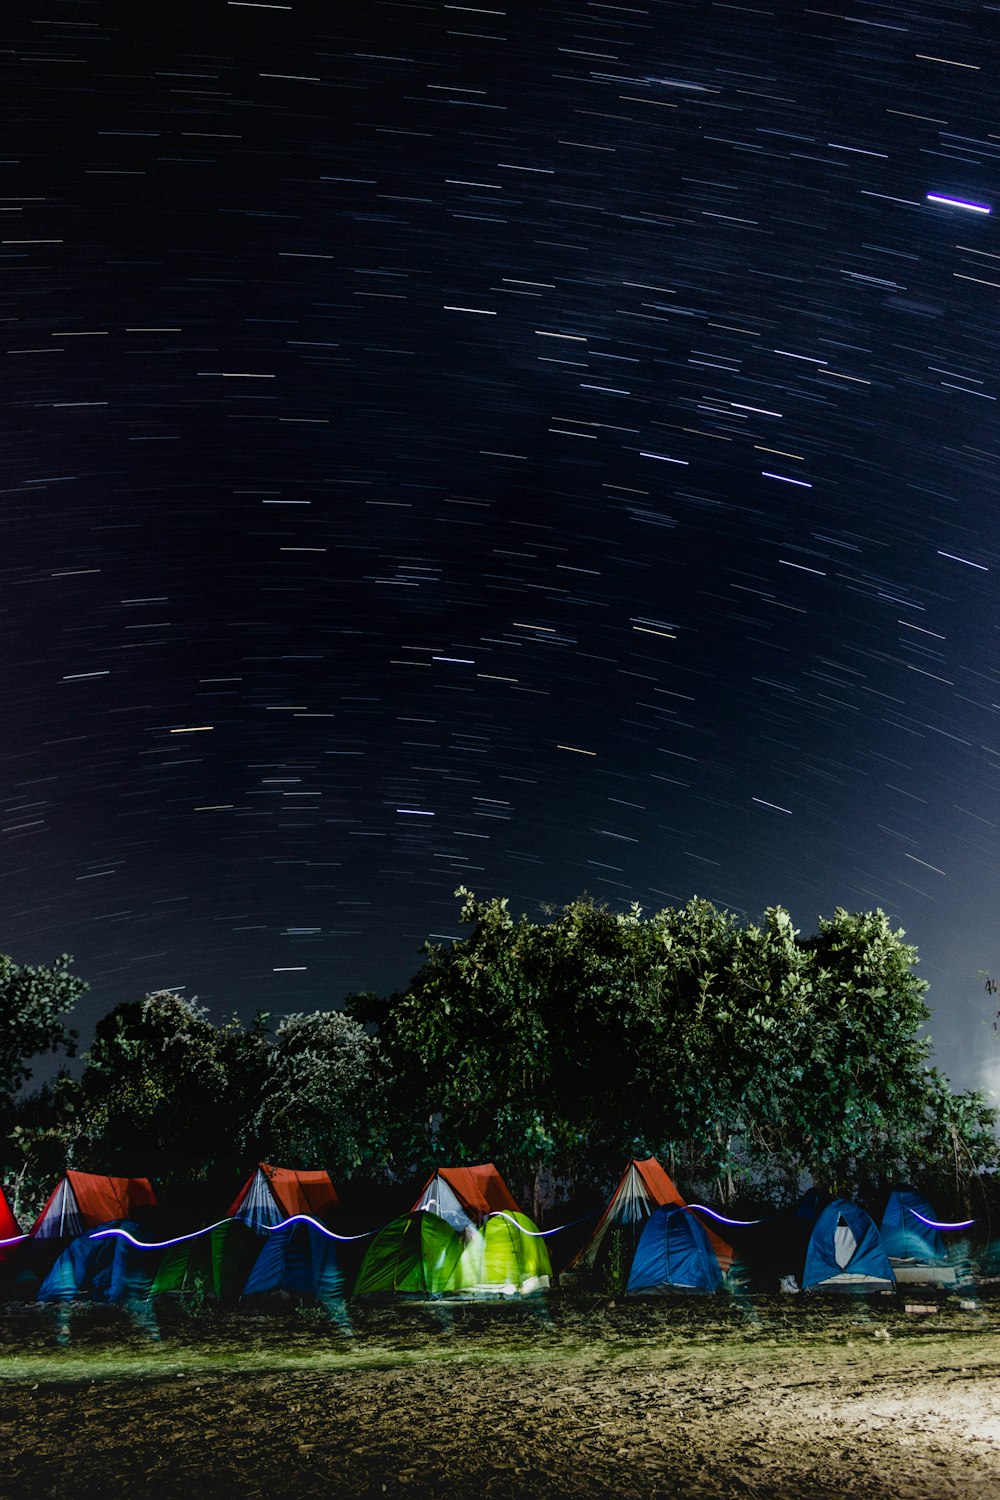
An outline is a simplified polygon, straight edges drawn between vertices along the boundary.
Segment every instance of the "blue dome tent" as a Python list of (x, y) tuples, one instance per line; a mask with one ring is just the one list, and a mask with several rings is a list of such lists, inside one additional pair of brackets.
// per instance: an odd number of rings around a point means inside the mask
[(956, 1286), (960, 1279), (958, 1262), (950, 1256), (941, 1232), (942, 1228), (970, 1228), (974, 1220), (946, 1226), (937, 1221), (931, 1206), (922, 1195), (911, 1189), (901, 1189), (890, 1194), (880, 1227), (880, 1236), (898, 1282), (905, 1283)]
[(802, 1290), (824, 1290), (870, 1292), (893, 1290), (895, 1277), (875, 1224), (861, 1206), (846, 1199), (835, 1199), (819, 1214), (809, 1240), (802, 1279)]
[(645, 1224), (637, 1244), (626, 1289), (626, 1295), (657, 1293), (675, 1290), (706, 1292), (719, 1291), (723, 1285), (722, 1272), (705, 1229), (695, 1215), (686, 1208), (675, 1204), (666, 1204), (655, 1209)]

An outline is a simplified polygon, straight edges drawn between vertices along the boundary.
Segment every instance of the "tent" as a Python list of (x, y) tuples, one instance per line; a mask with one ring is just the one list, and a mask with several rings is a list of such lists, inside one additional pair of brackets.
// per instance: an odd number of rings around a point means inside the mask
[(0, 1250), (6, 1247), (4, 1242), (19, 1241), (21, 1237), (21, 1231), (2, 1189), (0, 1187)]
[(260, 1250), (260, 1237), (242, 1219), (228, 1219), (210, 1228), (184, 1238), (167, 1247), (151, 1286), (151, 1295), (170, 1292), (211, 1296), (221, 1300), (235, 1300), (243, 1291), (246, 1280)]
[(295, 1215), (306, 1215), (323, 1221), (338, 1204), (338, 1197), (327, 1171), (301, 1171), (260, 1163), (243, 1186), (228, 1211), (228, 1216), (238, 1218), (257, 1230), (265, 1230)]
[(375, 1235), (364, 1257), (354, 1287), (354, 1295), (405, 1293), (432, 1296), (459, 1289), (471, 1274), (467, 1259), (460, 1273), (460, 1265), (467, 1242), (451, 1224), (437, 1214), (426, 1210), (414, 1210), (393, 1220)]
[(37, 1299), (42, 1302), (70, 1301), (84, 1298), (103, 1303), (136, 1302), (148, 1298), (159, 1259), (159, 1252), (137, 1248), (126, 1235), (136, 1235), (139, 1226), (130, 1220), (100, 1227), (75, 1238), (61, 1253), (42, 1282)]
[(68, 1170), (53, 1191), (30, 1232), (32, 1239), (74, 1238), (88, 1230), (118, 1220), (131, 1220), (142, 1216), (142, 1210), (156, 1207), (156, 1197), (149, 1178), (115, 1177)]
[(957, 1266), (949, 1262), (947, 1250), (930, 1204), (916, 1191), (903, 1189), (890, 1193), (879, 1231), (882, 1244), (899, 1283), (956, 1285), (958, 1280)]
[(412, 1211), (429, 1211), (444, 1219), (461, 1233), (471, 1225), (480, 1225), (490, 1213), (503, 1210), (512, 1213), (520, 1212), (519, 1207), (493, 1163), (466, 1167), (443, 1167), (436, 1170), (425, 1185)]
[(667, 1204), (656, 1208), (643, 1229), (634, 1255), (626, 1289), (627, 1295), (680, 1291), (714, 1292), (722, 1288), (723, 1276), (706, 1229), (692, 1211), (678, 1204)]
[(341, 1243), (314, 1224), (299, 1218), (269, 1232), (246, 1281), (243, 1290), (244, 1297), (277, 1292), (313, 1297), (320, 1301), (344, 1298), (348, 1290)]
[(894, 1289), (895, 1278), (876, 1226), (864, 1209), (847, 1199), (835, 1199), (824, 1208), (817, 1218), (808, 1242), (802, 1279), (802, 1290), (825, 1290), (871, 1292)]
[(548, 1290), (552, 1271), (546, 1244), (532, 1221), (521, 1212), (499, 1212), (487, 1218), (481, 1234), (482, 1250), (476, 1291), (511, 1295)]
[(0, 1271), (9, 1266), (17, 1259), (19, 1247), (24, 1243), (25, 1238), (22, 1234), (4, 1193), (0, 1187)]
[[(571, 1264), (593, 1269), (607, 1258), (615, 1238), (621, 1243), (626, 1265), (630, 1265), (643, 1229), (656, 1208), (671, 1205), (685, 1207), (685, 1201), (669, 1175), (654, 1156), (642, 1160), (631, 1159), (589, 1241)], [(733, 1265), (734, 1249), (709, 1222), (702, 1225), (707, 1235), (719, 1266), (725, 1273)]]

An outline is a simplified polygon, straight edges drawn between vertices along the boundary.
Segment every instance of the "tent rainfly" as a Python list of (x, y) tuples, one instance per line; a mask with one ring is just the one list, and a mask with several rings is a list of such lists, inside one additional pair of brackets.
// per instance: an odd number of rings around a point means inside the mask
[(258, 1232), (267, 1230), (296, 1215), (306, 1215), (323, 1221), (338, 1204), (338, 1197), (327, 1171), (301, 1171), (260, 1163), (243, 1186), (228, 1211), (229, 1217), (240, 1219)]
[(151, 1285), (151, 1295), (174, 1292), (182, 1294), (200, 1292), (223, 1301), (234, 1301), (242, 1294), (246, 1280), (260, 1250), (260, 1238), (243, 1220), (231, 1218), (174, 1244), (166, 1249)]
[(692, 1211), (681, 1205), (668, 1204), (656, 1208), (643, 1229), (634, 1255), (626, 1289), (626, 1295), (642, 1295), (675, 1291), (715, 1292), (723, 1286), (723, 1276), (706, 1229)]
[(414, 1210), (393, 1220), (374, 1237), (363, 1259), (354, 1287), (354, 1295), (407, 1294), (422, 1296), (435, 1296), (460, 1289), (466, 1275), (459, 1272), (466, 1243), (461, 1234), (445, 1219), (430, 1211)]
[(20, 1228), (0, 1186), (0, 1269), (14, 1260), (23, 1241)]
[(119, 1220), (134, 1219), (138, 1211), (156, 1206), (156, 1197), (149, 1178), (115, 1177), (68, 1170), (53, 1191), (30, 1232), (32, 1239), (73, 1239), (91, 1229)]
[(481, 1269), (476, 1289), (486, 1294), (521, 1295), (548, 1290), (552, 1271), (546, 1244), (532, 1221), (522, 1212), (498, 1212), (487, 1218), (480, 1237), (482, 1242)]
[(491, 1162), (474, 1166), (438, 1168), (430, 1177), (413, 1208), (413, 1212), (428, 1211), (447, 1221), (453, 1228), (461, 1232), (473, 1225), (480, 1226), (489, 1214), (500, 1211), (516, 1214), (520, 1209), (499, 1172)]
[[(657, 1208), (672, 1205), (686, 1208), (685, 1201), (669, 1175), (654, 1156), (641, 1160), (633, 1159), (628, 1163), (616, 1189), (599, 1221), (589, 1242), (572, 1263), (592, 1268), (599, 1262), (609, 1230), (623, 1233), (628, 1260), (633, 1257), (644, 1227)], [(731, 1268), (734, 1258), (733, 1248), (718, 1233), (711, 1223), (701, 1223), (708, 1238), (718, 1264), (724, 1273)]]
[(315, 1225), (300, 1219), (269, 1232), (243, 1288), (244, 1297), (279, 1292), (312, 1297), (321, 1302), (344, 1299), (348, 1289), (343, 1265), (341, 1245)]
[(809, 1239), (802, 1279), (802, 1290), (827, 1290), (870, 1293), (894, 1289), (895, 1277), (875, 1224), (862, 1207), (846, 1199), (834, 1199), (818, 1216)]
[(881, 1240), (898, 1283), (956, 1285), (958, 1280), (957, 1266), (949, 1262), (947, 1250), (930, 1204), (914, 1190), (898, 1190), (890, 1193), (879, 1231)]
[(139, 1227), (132, 1221), (113, 1225), (106, 1225), (76, 1237), (61, 1253), (40, 1286), (37, 1297), (40, 1302), (70, 1301), (84, 1298), (103, 1303), (135, 1303), (148, 1298), (159, 1259), (159, 1253), (137, 1247), (123, 1234), (106, 1233), (110, 1229), (120, 1229), (136, 1235)]

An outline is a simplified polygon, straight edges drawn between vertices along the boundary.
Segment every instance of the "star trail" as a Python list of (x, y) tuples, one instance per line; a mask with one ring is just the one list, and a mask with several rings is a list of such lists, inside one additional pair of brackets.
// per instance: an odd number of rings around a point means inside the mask
[(670, 1), (472, 6), (426, 0), (128, 5), (122, 0), (29, 0), (5, 19), (0, 50), (0, 359), (5, 377), (0, 545), (3, 723), (0, 745), (0, 946), (24, 963), (70, 951), (92, 987), (84, 1027), (124, 998), (175, 985), (224, 1014), (328, 1008), (356, 988), (388, 992), (415, 971), (422, 942), (457, 934), (457, 884), (531, 913), (581, 895), (652, 910), (699, 894), (750, 918), (781, 903), (805, 933), (837, 906), (885, 909), (920, 949), (939, 1061), (961, 1087), (997, 1084), (1000, 1064), (977, 971), (997, 968), (1000, 728), (997, 368), (1000, 6), (913, 0), (829, 10)]

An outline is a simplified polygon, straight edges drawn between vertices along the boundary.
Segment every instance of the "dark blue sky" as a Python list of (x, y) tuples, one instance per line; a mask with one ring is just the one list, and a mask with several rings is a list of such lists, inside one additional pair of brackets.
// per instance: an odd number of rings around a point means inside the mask
[(977, 970), (997, 967), (998, 670), (997, 350), (1000, 256), (993, 205), (999, 159), (997, 5), (859, 3), (850, 13), (712, 4), (473, 6), (430, 3), (179, 4), (153, 11), (116, 0), (50, 0), (6, 20), (0, 92), (0, 353), (5, 375), (0, 562), (4, 728), (0, 750), (1, 946), (23, 962), (69, 950), (92, 985), (83, 1027), (120, 1000), (177, 984), (222, 1014), (329, 1007), (358, 987), (386, 991), (408, 979), (425, 938), (457, 933), (456, 884), (532, 912), (581, 894), (652, 909), (700, 894), (752, 918), (779, 902), (806, 933), (837, 906), (886, 909), (920, 948), (939, 1060), (962, 1086), (996, 1082), (1000, 1056)]

